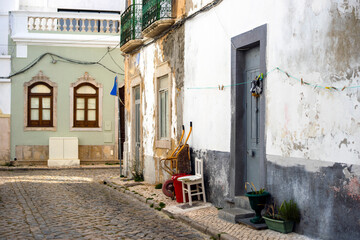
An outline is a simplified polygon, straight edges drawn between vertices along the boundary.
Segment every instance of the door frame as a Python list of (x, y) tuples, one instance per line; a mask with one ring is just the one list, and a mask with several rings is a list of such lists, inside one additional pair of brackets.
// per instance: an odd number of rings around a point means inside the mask
[[(143, 169), (142, 146), (142, 110), (141, 112), (142, 106), (142, 102), (141, 91), (142, 93), (141, 79), (140, 75), (138, 75), (131, 79), (131, 86), (130, 84), (131, 89), (130, 93), (131, 103), (131, 152), (131, 159), (130, 172), (131, 172), (138, 167), (141, 171)], [(136, 87), (140, 87), (140, 137), (139, 158), (139, 166), (136, 166), (136, 155), (135, 157), (136, 151), (136, 145), (136, 139), (135, 133), (136, 135), (135, 126), (135, 96), (134, 92)]]
[[(245, 194), (246, 170), (246, 155), (247, 153), (246, 128), (247, 119), (246, 114), (246, 94), (251, 94), (246, 91), (246, 84), (235, 85), (246, 81), (243, 77), (245, 58), (245, 51), (253, 47), (258, 46), (260, 47), (260, 72), (266, 74), (266, 51), (267, 29), (267, 23), (249, 31), (236, 36), (231, 39), (231, 83), (233, 86), (231, 89), (231, 124), (230, 159), (230, 197), (241, 195)], [(261, 185), (256, 187), (266, 187), (266, 153), (265, 145), (266, 141), (265, 136), (265, 94), (263, 93), (260, 97), (260, 124), (259, 128), (260, 132), (260, 147), (259, 151), (260, 157), (260, 164), (259, 169), (260, 173), (260, 177), (259, 181)], [(266, 88), (266, 81), (264, 81), (264, 91)]]

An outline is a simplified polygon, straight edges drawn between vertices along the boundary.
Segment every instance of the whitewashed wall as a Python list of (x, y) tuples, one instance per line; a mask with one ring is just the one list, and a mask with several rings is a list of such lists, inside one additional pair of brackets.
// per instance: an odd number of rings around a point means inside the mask
[[(230, 63), (231, 38), (263, 24), (268, 24), (267, 58), (266, 62), (268, 70), (278, 67), (293, 75), (311, 83), (339, 87), (360, 85), (359, 27), (360, 9), (359, 1), (330, 1), (326, 0), (312, 1), (249, 1), (225, 0), (217, 7), (187, 22), (185, 26), (185, 69), (184, 122), (194, 121), (194, 129), (189, 144), (196, 149), (223, 151), (230, 151), (231, 114), (230, 109), (230, 88), (226, 87), (223, 91), (216, 89), (188, 89), (195, 87), (214, 87), (230, 84), (231, 62)], [(290, 79), (284, 74), (275, 71), (266, 78), (266, 154), (352, 164), (359, 164), (360, 152), (360, 110), (360, 90), (348, 89), (338, 92), (302, 86), (295, 79)], [(194, 11), (210, 1), (193, 0)]]

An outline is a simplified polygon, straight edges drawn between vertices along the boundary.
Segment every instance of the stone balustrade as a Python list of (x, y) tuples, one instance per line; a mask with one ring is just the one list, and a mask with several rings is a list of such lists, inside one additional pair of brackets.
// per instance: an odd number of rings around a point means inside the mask
[(100, 14), (72, 14), (73, 16), (69, 14), (57, 13), (49, 13), (49, 15), (56, 15), (54, 16), (28, 16), (27, 21), (27, 27), (28, 31), (58, 32), (86, 33), (114, 34), (118, 34), (120, 31), (120, 15)]

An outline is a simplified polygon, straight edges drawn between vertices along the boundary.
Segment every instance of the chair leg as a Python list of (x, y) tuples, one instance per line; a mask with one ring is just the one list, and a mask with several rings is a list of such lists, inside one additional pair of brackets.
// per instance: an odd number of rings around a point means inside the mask
[(204, 183), (201, 183), (202, 191), (203, 195), (202, 193), (203, 197), (203, 201), (206, 202), (206, 198), (205, 193)]
[(182, 180), (182, 191), (183, 199), (183, 203), (186, 203), (185, 192), (184, 183)]
[(192, 206), (192, 201), (191, 188), (191, 184), (187, 184), (188, 188), (188, 195), (189, 201), (189, 205)]
[[(199, 184), (196, 184), (197, 193), (200, 193), (199, 188)], [(198, 201), (200, 201), (200, 195), (197, 195)]]

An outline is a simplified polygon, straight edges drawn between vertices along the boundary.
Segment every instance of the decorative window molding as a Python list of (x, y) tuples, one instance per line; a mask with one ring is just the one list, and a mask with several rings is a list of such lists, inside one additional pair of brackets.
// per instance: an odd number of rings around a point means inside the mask
[[(57, 131), (57, 99), (58, 87), (56, 83), (50, 81), (48, 77), (44, 75), (42, 71), (38, 71), (40, 72), (35, 76), (28, 82), (24, 82), (24, 131)], [(38, 121), (33, 121), (31, 118), (31, 108), (35, 113), (37, 112), (36, 116)], [(43, 94), (40, 89), (39, 93), (34, 93), (37, 86), (40, 86), (43, 85)], [(31, 99), (39, 104), (36, 106), (31, 106)], [(35, 90), (31, 92), (32, 88)], [(46, 100), (50, 98), (50, 101)], [(46, 88), (49, 90), (47, 92)]]
[(160, 148), (171, 149), (171, 111), (172, 108), (171, 103), (172, 96), (171, 94), (172, 90), (171, 79), (171, 69), (167, 61), (157, 66), (155, 73), (155, 85), (156, 83), (155, 92), (155, 97), (156, 105), (155, 103), (156, 115), (156, 119), (155, 123), (156, 127), (155, 132), (155, 147)]
[[(87, 71), (83, 76), (79, 77), (75, 83), (71, 83), (70, 88), (70, 131), (102, 131), (102, 113), (103, 91), (103, 86), (101, 83), (97, 83), (94, 78), (89, 75)], [(75, 118), (76, 117), (75, 110), (76, 105), (74, 101), (78, 98), (85, 99), (83, 103), (87, 105), (85, 109), (76, 109), (82, 111), (91, 111), (96, 110), (96, 122), (89, 125), (85, 124), (83, 127), (79, 125), (79, 122), (76, 123)], [(78, 94), (74, 92), (80, 89), (85, 86), (89, 86), (97, 92), (95, 93), (89, 91), (89, 94), (82, 92)], [(96, 107), (91, 109), (87, 108), (89, 99), (93, 99), (96, 98)], [(97, 126), (93, 125), (96, 124)]]

